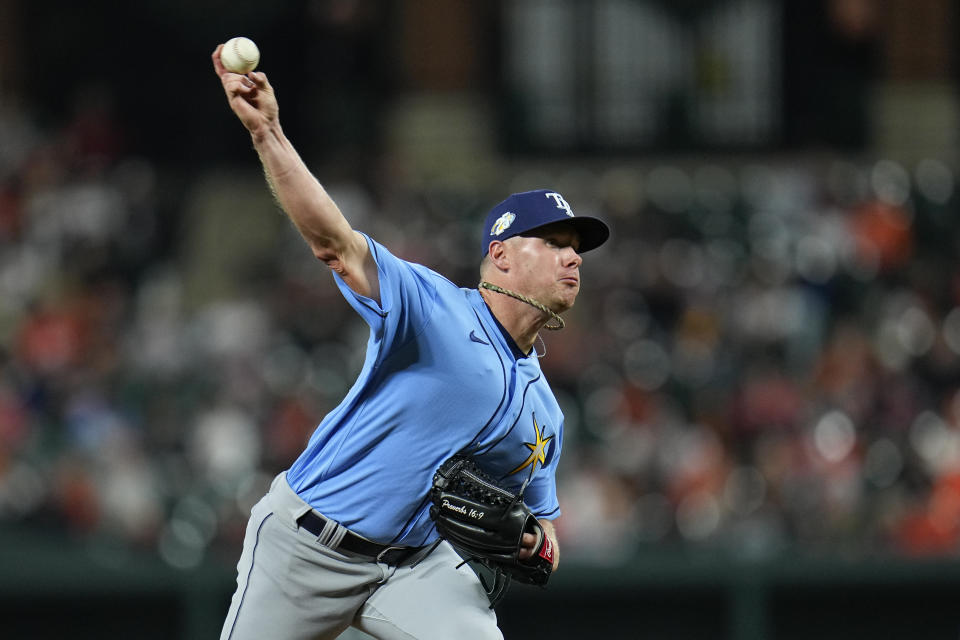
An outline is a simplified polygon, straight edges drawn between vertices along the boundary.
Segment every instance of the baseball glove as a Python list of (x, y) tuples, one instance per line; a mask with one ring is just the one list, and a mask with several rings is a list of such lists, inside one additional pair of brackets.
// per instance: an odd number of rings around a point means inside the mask
[[(488, 589), (488, 596), (497, 592), (491, 607), (495, 605), (512, 579), (525, 584), (545, 586), (550, 576), (553, 566), (553, 545), (536, 518), (522, 500), (522, 492), (515, 494), (505, 488), (480, 469), (473, 459), (458, 455), (444, 462), (435, 474), (430, 494), (432, 503), (430, 514), (441, 537), (449, 541), (469, 561), (477, 561), (494, 572), (496, 586)], [(524, 561), (519, 558), (523, 533), (534, 533), (538, 539), (534, 554)]]

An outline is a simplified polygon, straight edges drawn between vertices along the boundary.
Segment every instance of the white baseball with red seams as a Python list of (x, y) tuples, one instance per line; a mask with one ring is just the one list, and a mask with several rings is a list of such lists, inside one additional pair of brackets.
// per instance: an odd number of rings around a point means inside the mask
[(224, 45), (220, 55), (221, 62), (228, 71), (240, 74), (245, 74), (256, 69), (260, 59), (260, 53), (256, 44), (247, 37), (235, 37), (228, 40)]

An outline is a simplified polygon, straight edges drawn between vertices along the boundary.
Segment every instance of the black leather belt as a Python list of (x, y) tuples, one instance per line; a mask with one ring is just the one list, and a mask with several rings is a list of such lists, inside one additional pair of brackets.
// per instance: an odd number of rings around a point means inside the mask
[[(340, 543), (330, 548), (353, 552), (387, 564), (395, 566), (401, 563), (423, 548), (423, 547), (398, 546), (376, 543), (347, 530)], [(298, 525), (316, 536), (321, 537), (328, 520), (314, 511), (308, 511), (297, 520)]]

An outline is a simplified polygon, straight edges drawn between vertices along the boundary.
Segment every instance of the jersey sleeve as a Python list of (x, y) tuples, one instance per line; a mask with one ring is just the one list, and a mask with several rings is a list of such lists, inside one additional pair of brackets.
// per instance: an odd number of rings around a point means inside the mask
[(358, 294), (351, 289), (335, 271), (333, 276), (339, 289), (346, 300), (371, 328), (371, 340), (386, 346), (403, 343), (423, 329), (434, 306), (437, 292), (433, 279), (433, 272), (425, 267), (402, 260), (392, 254), (383, 246), (364, 234), (378, 273), (380, 301)]

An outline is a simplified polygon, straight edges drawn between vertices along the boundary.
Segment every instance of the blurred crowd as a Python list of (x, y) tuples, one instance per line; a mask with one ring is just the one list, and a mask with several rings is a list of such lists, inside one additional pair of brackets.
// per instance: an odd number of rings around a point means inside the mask
[[(462, 286), (475, 286), (478, 226), (486, 209), (512, 191), (541, 187), (557, 188), (576, 209), (609, 219), (613, 240), (584, 258), (582, 295), (561, 332), (544, 335), (546, 354), (541, 362), (567, 414), (565, 448), (560, 469), (561, 531), (565, 557), (610, 563), (647, 548), (712, 548), (759, 557), (787, 551), (956, 555), (960, 550), (960, 292), (957, 167), (933, 157), (908, 166), (889, 160), (825, 155), (816, 157), (698, 158), (514, 168), (497, 187), (337, 182), (327, 186), (352, 222), (404, 257), (436, 269)], [(286, 223), (268, 262), (249, 265), (249, 287), (193, 304), (186, 302), (183, 245), (193, 222), (163, 188), (164, 169), (127, 151), (106, 102), (91, 95), (64, 126), (42, 128), (9, 104), (0, 113), (0, 481), (0, 525), (108, 538), (156, 551), (173, 567), (193, 567), (209, 554), (238, 555), (248, 511), (275, 475), (297, 456), (316, 423), (344, 396), (362, 362), (367, 328), (340, 298), (329, 275)]]

